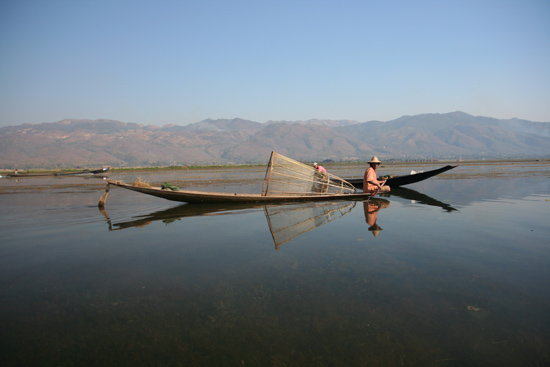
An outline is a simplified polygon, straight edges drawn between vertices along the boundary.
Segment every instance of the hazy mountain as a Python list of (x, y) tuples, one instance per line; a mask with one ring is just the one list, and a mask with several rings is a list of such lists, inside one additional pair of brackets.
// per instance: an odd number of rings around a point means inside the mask
[(260, 123), (242, 119), (236, 118), (231, 120), (227, 119), (220, 119), (216, 120), (208, 119), (195, 123), (183, 126), (179, 126), (171, 125), (174, 127), (167, 129), (162, 130), (175, 132), (182, 131), (200, 131), (229, 132), (234, 132), (239, 131), (245, 134), (252, 134), (264, 128), (264, 125)]
[(262, 123), (240, 119), (209, 119), (185, 126), (171, 125), (162, 126), (146, 125), (109, 120), (67, 120), (51, 123), (29, 124), (0, 128), (0, 169), (21, 168), (85, 167), (106, 165), (119, 166), (184, 165), (199, 164), (266, 163), (272, 150), (302, 161), (322, 161), (327, 159), (338, 161), (369, 160), (374, 154), (383, 159), (444, 158), (477, 158), (550, 157), (550, 124), (517, 119), (500, 120), (488, 117), (476, 117), (460, 112), (443, 114), (428, 114), (402, 117), (388, 122), (372, 121), (361, 123), (345, 120), (313, 120), (292, 122), (286, 121)]
[(384, 156), (397, 157), (431, 157), (436, 158), (461, 156), (466, 157), (507, 157), (530, 156), (546, 156), (550, 154), (550, 123), (541, 123), (515, 119), (503, 120), (486, 117), (475, 117), (462, 112), (455, 112), (444, 114), (427, 114), (412, 116), (404, 116), (395, 120), (384, 122), (374, 121), (352, 126), (336, 128), (336, 130), (348, 135), (353, 135), (364, 142), (375, 146), (384, 152)]
[(351, 120), (330, 120), (312, 119), (309, 120), (287, 121), (273, 121), (271, 120), (265, 123), (267, 124), (282, 123), (295, 124), (310, 125), (327, 126), (331, 127), (346, 126), (357, 124), (359, 124), (359, 122)]
[(371, 155), (375, 151), (363, 142), (325, 126), (318, 126), (282, 123), (274, 123), (268, 125), (249, 139), (229, 150), (224, 156), (227, 160), (237, 162), (262, 162), (267, 160), (272, 150), (284, 155), (297, 159), (313, 161), (326, 159), (339, 160), (358, 160), (361, 156)]

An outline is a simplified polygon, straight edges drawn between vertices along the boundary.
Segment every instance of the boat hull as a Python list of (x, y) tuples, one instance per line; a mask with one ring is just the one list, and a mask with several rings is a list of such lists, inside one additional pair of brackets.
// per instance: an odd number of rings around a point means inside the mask
[(269, 203), (292, 202), (326, 201), (333, 200), (365, 200), (373, 197), (371, 194), (360, 193), (356, 194), (304, 195), (272, 195), (264, 196), (260, 194), (248, 194), (230, 193), (191, 191), (182, 190), (178, 191), (164, 190), (159, 187), (140, 187), (113, 180), (107, 180), (108, 185), (112, 185), (133, 191), (173, 201), (191, 203)]
[[(385, 184), (391, 187), (398, 187), (419, 182), (452, 169), (458, 166), (447, 165), (447, 166), (434, 170), (427, 171), (410, 175), (399, 176), (387, 179)], [(345, 180), (355, 187), (361, 189), (363, 188), (363, 178), (355, 178), (351, 179), (347, 179)]]

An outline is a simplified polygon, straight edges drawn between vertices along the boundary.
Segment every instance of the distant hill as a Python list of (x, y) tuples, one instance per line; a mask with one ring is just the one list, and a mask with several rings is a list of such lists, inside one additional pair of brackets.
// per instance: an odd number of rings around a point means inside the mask
[(199, 165), (218, 164), (267, 163), (270, 151), (275, 151), (301, 161), (365, 161), (376, 155), (382, 159), (457, 159), (535, 157), (550, 157), (550, 124), (517, 119), (500, 120), (495, 118), (474, 116), (461, 112), (443, 114), (427, 114), (401, 117), (388, 122), (372, 121), (362, 123), (344, 120), (273, 121), (262, 123), (241, 119), (209, 119), (185, 126), (172, 125), (156, 126), (108, 120), (65, 120), (51, 123), (29, 124), (0, 128), (0, 168), (6, 169), (87, 167), (109, 165), (114, 167), (131, 166)]
[(346, 126), (352, 125), (359, 124), (359, 122), (351, 120), (329, 120), (313, 119), (308, 120), (290, 121), (269, 121), (265, 124), (284, 123), (294, 124), (311, 125), (327, 126), (331, 127)]

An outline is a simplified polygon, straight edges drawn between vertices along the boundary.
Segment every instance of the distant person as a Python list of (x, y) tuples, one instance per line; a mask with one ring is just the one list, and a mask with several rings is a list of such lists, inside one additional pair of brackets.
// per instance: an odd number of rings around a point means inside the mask
[(316, 162), (312, 164), (314, 165), (313, 166), (319, 173), (324, 174), (326, 175), (327, 173), (326, 169), (323, 167), (317, 164), (319, 163)]
[(383, 186), (387, 180), (381, 181), (380, 182), (377, 178), (376, 168), (380, 165), (381, 161), (375, 156), (368, 162), (370, 166), (365, 172), (363, 180), (363, 193), (371, 193), (373, 197), (379, 192), (389, 192), (391, 187), (387, 186)]
[(315, 182), (314, 182), (312, 190), (315, 192), (324, 194), (328, 192), (328, 175), (326, 169), (318, 164), (317, 162), (316, 162), (312, 164), (316, 171), (315, 176)]

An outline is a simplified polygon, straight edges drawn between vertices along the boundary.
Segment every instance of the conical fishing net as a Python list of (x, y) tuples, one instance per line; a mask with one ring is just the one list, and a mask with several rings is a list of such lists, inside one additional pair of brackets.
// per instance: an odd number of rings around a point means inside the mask
[(345, 194), (351, 194), (355, 193), (355, 188), (346, 181), (329, 173), (319, 173), (313, 166), (307, 165), (276, 153), (272, 152), (269, 164), (267, 168), (262, 194), (265, 196), (282, 196), (326, 195)]

